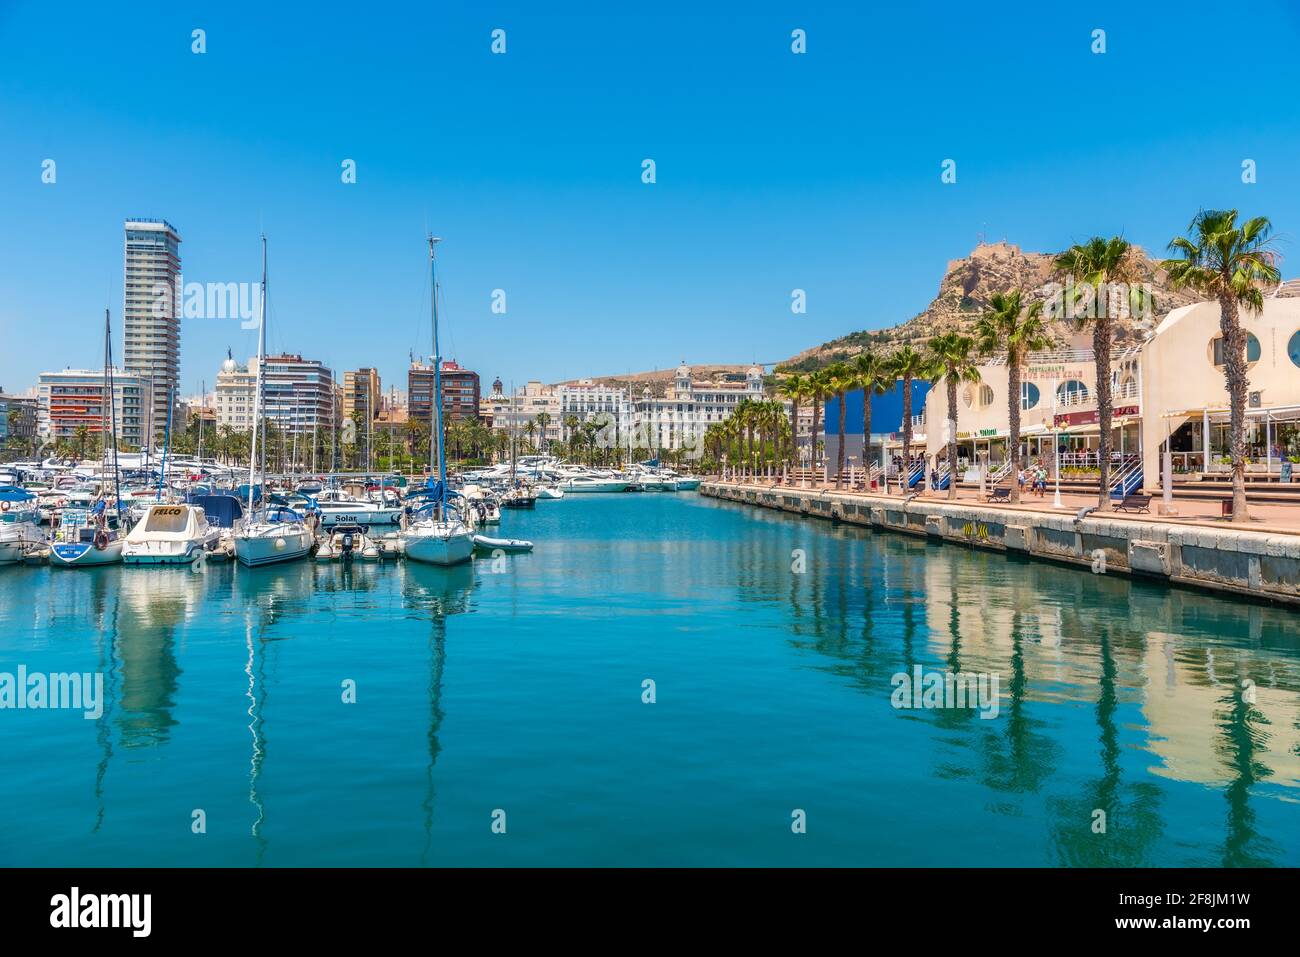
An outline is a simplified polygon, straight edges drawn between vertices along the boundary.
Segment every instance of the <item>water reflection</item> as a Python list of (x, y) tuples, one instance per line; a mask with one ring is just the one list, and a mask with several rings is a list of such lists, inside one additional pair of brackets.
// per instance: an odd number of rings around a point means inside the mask
[[(1114, 575), (1106, 576), (858, 529), (835, 528), (808, 538), (807, 578), (781, 576), (794, 646), (830, 659), (822, 665), (875, 699), (888, 701), (891, 676), (920, 664), (927, 669), (999, 674), (1003, 699), (999, 719), (984, 722), (973, 709), (893, 711), (892, 720), (927, 722), (931, 729), (930, 773), (939, 778), (975, 778), (1011, 798), (1057, 790), (1061, 780), (1083, 779), (1072, 796), (1048, 795), (1052, 840), (1047, 863), (1089, 866), (1142, 865), (1158, 842), (1167, 841), (1161, 810), (1168, 797), (1158, 780), (1199, 783), (1220, 791), (1225, 805), (1220, 848), (1198, 863), (1229, 866), (1277, 865), (1285, 852), (1258, 829), (1257, 802), (1300, 799), (1300, 672), (1294, 614), (1286, 610), (1235, 603)], [(1090, 713), (1094, 729), (1091, 756), (1075, 753), (1080, 708)], [(1107, 812), (1104, 840), (1091, 827), (1097, 808)], [(1022, 814), (1020, 802), (990, 806), (995, 813)], [(1241, 692), (1253, 682), (1254, 702)]]

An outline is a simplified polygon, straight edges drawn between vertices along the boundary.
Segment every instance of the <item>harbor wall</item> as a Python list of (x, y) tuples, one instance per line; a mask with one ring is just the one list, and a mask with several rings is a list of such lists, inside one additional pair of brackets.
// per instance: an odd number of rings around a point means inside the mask
[(780, 487), (711, 482), (700, 485), (701, 494), (725, 500), (942, 541), (1079, 565), (1091, 571), (1140, 575), (1220, 592), (1300, 606), (1300, 535), (1272, 534), (1250, 530), (1183, 525), (1159, 521), (1117, 519), (1094, 514), (1078, 519), (1072, 514), (1047, 513), (1001, 505), (985, 505), (928, 499), (905, 501), (901, 498)]

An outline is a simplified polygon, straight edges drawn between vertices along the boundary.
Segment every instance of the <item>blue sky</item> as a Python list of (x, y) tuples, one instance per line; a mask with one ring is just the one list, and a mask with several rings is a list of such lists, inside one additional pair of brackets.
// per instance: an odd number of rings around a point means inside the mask
[[(430, 351), (424, 232), (439, 233), (447, 356), (507, 383), (643, 370), (677, 363), (775, 361), (834, 336), (907, 320), (933, 297), (948, 260), (968, 253), (980, 235), (1050, 252), (1101, 231), (1159, 250), (1204, 204), (1271, 216), (1288, 252), (1300, 223), (1297, 4), (1264, 0), (1247, 15), (1218, 3), (970, 4), (836, 5), (655, 3), (614, 14), (611, 4), (312, 4), (293, 14), (272, 3), (0, 3), (0, 388), (21, 392), (45, 369), (100, 364), (102, 308), (111, 306), (120, 340), (123, 218), (163, 216), (180, 228), (186, 281), (257, 280), (260, 230), (269, 235), (272, 275), (270, 346), (321, 359), (340, 370), (375, 364), (388, 384), (404, 382), (408, 350)], [(190, 320), (182, 339), (183, 390), (213, 379), (228, 346), (241, 358), (255, 352), (254, 334), (230, 320)], [(790, 53), (792, 29), (807, 30), (808, 53)], [(807, 290), (807, 314), (790, 313), (792, 289)], [(490, 53), (492, 29), (506, 29), (507, 54)], [(357, 161), (357, 184), (340, 183), (342, 160)], [(941, 184), (940, 164), (957, 160), (957, 184)], [(56, 159), (57, 184), (41, 184), (43, 159)], [(1258, 183), (1240, 182), (1244, 158), (1257, 161)], [(192, 29), (206, 30), (207, 53), (191, 53)], [(657, 183), (641, 183), (642, 159), (656, 160)], [(489, 311), (496, 288), (507, 292), (507, 315)], [(1106, 54), (1090, 52), (1093, 29), (1106, 30)]]

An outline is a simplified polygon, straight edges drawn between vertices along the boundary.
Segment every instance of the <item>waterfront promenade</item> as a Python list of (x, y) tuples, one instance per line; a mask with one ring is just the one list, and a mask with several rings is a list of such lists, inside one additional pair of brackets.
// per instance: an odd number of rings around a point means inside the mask
[(1022, 553), (1030, 557), (1081, 565), (1097, 573), (1136, 574), (1234, 595), (1300, 606), (1300, 529), (1288, 506), (1253, 506), (1254, 519), (1249, 526), (1235, 526), (1210, 512), (1218, 503), (1174, 500), (1180, 515), (1155, 515), (1155, 499), (1150, 514), (1080, 512), (1096, 503), (1096, 496), (1063, 496), (1063, 508), (1053, 508), (1052, 498), (1027, 498), (1021, 503), (989, 502), (975, 490), (960, 490), (957, 500), (949, 500), (946, 493), (902, 496), (872, 492), (834, 490), (833, 484), (803, 486), (731, 480), (703, 483), (702, 495), (986, 549)]

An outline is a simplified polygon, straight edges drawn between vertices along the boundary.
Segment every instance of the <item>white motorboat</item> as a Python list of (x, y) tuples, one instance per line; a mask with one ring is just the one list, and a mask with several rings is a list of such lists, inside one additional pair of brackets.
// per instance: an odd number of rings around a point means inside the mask
[(126, 536), (122, 552), (122, 559), (125, 564), (174, 564), (191, 563), (201, 555), (205, 556), (217, 549), (221, 538), (221, 529), (209, 522), (202, 507), (188, 504), (162, 504), (156, 503), (146, 509), (143, 517)]
[(500, 504), (494, 496), (481, 486), (476, 484), (467, 484), (460, 489), (461, 493), (466, 502), (466, 509), (472, 513), (476, 525), (482, 526), (499, 524), (501, 517)]
[(399, 503), (378, 502), (356, 497), (335, 489), (327, 489), (316, 497), (316, 509), (321, 518), (322, 527), (330, 528), (336, 525), (394, 526), (399, 525), (403, 510)]
[(583, 475), (571, 477), (563, 481), (559, 487), (564, 493), (610, 493), (627, 491), (631, 483), (626, 480)]
[(45, 546), (46, 540), (40, 526), (40, 516), (38, 498), (26, 490), (10, 485), (0, 487), (0, 564), (16, 563), (25, 558), (28, 553)]
[(334, 526), (318, 546), (315, 558), (319, 561), (350, 561), (356, 558), (373, 561), (382, 557), (379, 544), (366, 535), (362, 527), (354, 524), (345, 525)]
[(557, 486), (545, 485), (538, 485), (534, 487), (535, 494), (538, 501), (551, 500), (558, 500), (563, 498), (565, 494), (563, 490)]

